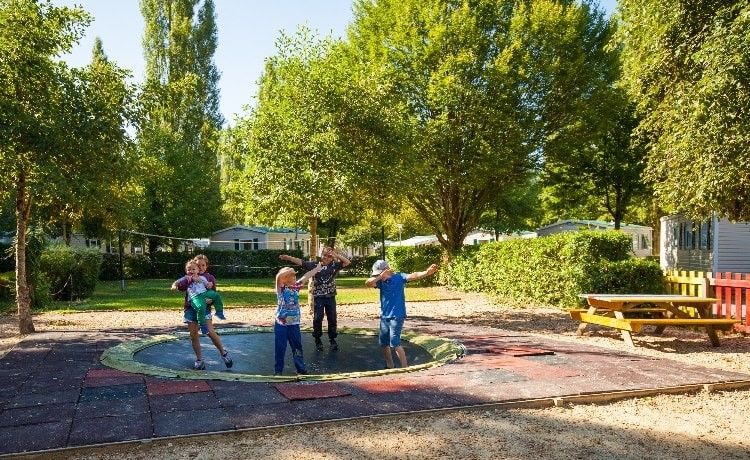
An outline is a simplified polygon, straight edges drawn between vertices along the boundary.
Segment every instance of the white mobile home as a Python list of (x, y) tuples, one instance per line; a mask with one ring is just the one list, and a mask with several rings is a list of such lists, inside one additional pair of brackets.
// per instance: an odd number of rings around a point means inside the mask
[(306, 232), (293, 229), (260, 227), (240, 225), (236, 225), (215, 232), (211, 235), (209, 248), (219, 250), (246, 250), (277, 249), (282, 250), (301, 249), (306, 256), (310, 253), (310, 235)]
[[(600, 231), (614, 230), (614, 223), (595, 220), (563, 220), (537, 229), (536, 234), (540, 237), (562, 232), (587, 230)], [(630, 224), (621, 224), (620, 231), (631, 236), (633, 253), (637, 256), (642, 257), (650, 256), (652, 253), (652, 227)]]
[(661, 218), (661, 238), (660, 263), (663, 268), (673, 268), (683, 270), (709, 271), (714, 273), (725, 272), (736, 272), (745, 273), (750, 272), (750, 222), (741, 222), (733, 223), (726, 219), (721, 219), (715, 216), (702, 221), (693, 221), (680, 215), (669, 215)]

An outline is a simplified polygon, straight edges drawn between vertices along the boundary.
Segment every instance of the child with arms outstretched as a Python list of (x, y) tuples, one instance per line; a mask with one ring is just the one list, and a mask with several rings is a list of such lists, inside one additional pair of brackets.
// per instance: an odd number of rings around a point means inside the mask
[(184, 321), (188, 326), (191, 338), (192, 346), (196, 356), (194, 367), (195, 371), (205, 369), (200, 342), (199, 332), (208, 335), (219, 352), (227, 368), (232, 367), (233, 361), (224, 347), (219, 336), (214, 329), (211, 316), (211, 307), (206, 303), (206, 299), (211, 299), (213, 305), (216, 309), (216, 316), (221, 319), (225, 319), (223, 312), (223, 303), (221, 297), (215, 290), (215, 280), (211, 275), (211, 280), (199, 274), (199, 266), (194, 258), (185, 264), (186, 275), (172, 283), (171, 291), (185, 290), (188, 303), (190, 308), (184, 310)]
[(275, 335), (275, 364), (274, 369), (275, 375), (282, 375), (287, 344), (289, 343), (292, 353), (294, 364), (298, 374), (307, 374), (303, 356), (300, 327), (300, 320), (301, 312), (299, 302), (299, 291), (306, 281), (320, 271), (322, 267), (319, 263), (315, 268), (305, 273), (300, 279), (295, 281), (295, 271), (290, 267), (281, 268), (277, 274), (275, 285), (277, 296), (277, 309), (275, 315), (274, 331)]
[(380, 289), (381, 316), (380, 320), (379, 343), (388, 369), (394, 366), (392, 355), (394, 351), (399, 360), (401, 367), (407, 367), (407, 358), (401, 342), (401, 332), (406, 317), (405, 288), (407, 282), (421, 279), (434, 274), (438, 269), (437, 265), (433, 264), (424, 271), (411, 273), (403, 273), (394, 271), (385, 260), (378, 260), (373, 265), (371, 275), (366, 281), (367, 286)]

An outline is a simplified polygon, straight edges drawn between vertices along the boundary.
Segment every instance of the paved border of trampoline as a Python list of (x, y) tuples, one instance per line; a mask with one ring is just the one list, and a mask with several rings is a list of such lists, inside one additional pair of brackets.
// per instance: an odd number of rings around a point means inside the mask
[[(121, 371), (158, 377), (189, 379), (253, 382), (323, 381), (368, 377), (418, 371), (444, 365), (465, 355), (466, 351), (459, 341), (405, 330), (402, 334), (402, 339), (425, 349), (434, 358), (430, 362), (401, 368), (385, 369), (331, 374), (285, 375), (280, 376), (256, 374), (232, 373), (214, 371), (178, 370), (148, 364), (136, 361), (133, 356), (141, 350), (166, 342), (189, 339), (188, 332), (177, 332), (173, 334), (162, 334), (120, 344), (105, 350), (100, 359), (102, 364)], [(256, 333), (273, 333), (273, 328), (268, 326), (254, 326), (245, 328), (216, 329), (219, 335), (234, 335)], [(347, 327), (343, 327), (338, 329), (340, 334), (375, 336), (376, 332), (371, 329)], [(302, 330), (310, 332), (310, 327)]]
[(750, 389), (750, 380), (735, 381), (719, 383), (683, 385), (651, 389), (614, 391), (555, 397), (535, 398), (508, 401), (430, 409), (414, 410), (391, 413), (366, 415), (325, 420), (301, 422), (200, 433), (135, 440), (121, 441), (16, 453), (0, 454), (0, 458), (33, 458), (41, 455), (70, 454), (77, 452), (82, 454), (100, 449), (120, 446), (137, 445), (192, 439), (197, 440), (225, 435), (254, 432), (274, 431), (280, 429), (307, 426), (318, 426), (353, 421), (382, 418), (398, 418), (416, 415), (425, 415), (466, 411), (496, 409), (500, 410), (523, 409), (541, 409), (553, 407), (559, 407), (570, 404), (606, 404), (627, 399), (653, 396), (665, 394), (693, 394), (704, 390), (709, 392)]

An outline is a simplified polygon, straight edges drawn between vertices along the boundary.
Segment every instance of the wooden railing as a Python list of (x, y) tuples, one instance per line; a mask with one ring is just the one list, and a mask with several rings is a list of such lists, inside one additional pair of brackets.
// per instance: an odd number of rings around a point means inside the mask
[(742, 320), (734, 327), (738, 332), (750, 333), (750, 317), (748, 317), (748, 298), (750, 294), (750, 275), (737, 273), (718, 273), (714, 276), (711, 272), (667, 270), (663, 273), (667, 293), (696, 296), (716, 297), (717, 301), (713, 309), (714, 316)]

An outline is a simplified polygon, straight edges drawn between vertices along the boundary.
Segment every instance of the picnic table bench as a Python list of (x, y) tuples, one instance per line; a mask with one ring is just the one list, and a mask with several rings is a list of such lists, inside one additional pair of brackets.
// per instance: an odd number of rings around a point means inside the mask
[[(663, 295), (641, 294), (632, 295), (612, 294), (582, 294), (581, 298), (585, 299), (588, 305), (588, 309), (573, 309), (568, 311), (572, 318), (581, 321), (577, 331), (580, 336), (588, 324), (595, 324), (620, 330), (623, 339), (629, 346), (634, 347), (631, 332), (637, 333), (646, 325), (655, 325), (655, 334), (661, 334), (666, 326), (695, 327), (705, 328), (712, 346), (719, 346), (720, 342), (716, 331), (730, 329), (738, 320), (718, 318), (712, 318), (712, 306), (717, 300), (713, 298), (676, 295)], [(688, 309), (693, 310), (694, 316), (689, 313)]]

